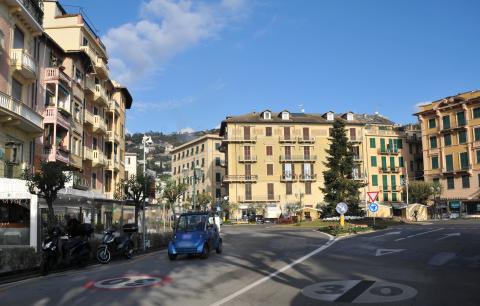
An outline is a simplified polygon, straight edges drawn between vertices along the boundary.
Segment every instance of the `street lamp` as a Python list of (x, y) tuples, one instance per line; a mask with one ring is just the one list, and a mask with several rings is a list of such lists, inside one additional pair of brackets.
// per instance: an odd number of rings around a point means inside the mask
[(203, 174), (203, 170), (199, 167), (198, 166), (193, 169), (193, 175), (191, 176), (188, 175), (189, 170), (187, 169), (189, 168), (184, 168), (182, 171), (185, 177), (193, 180), (193, 186), (192, 205), (194, 209), (196, 206), (196, 183), (199, 181)]
[(153, 142), (150, 136), (148, 136), (144, 135), (142, 139), (143, 149), (143, 167), (144, 187), (144, 199), (142, 205), (142, 232), (143, 248), (144, 252), (146, 249), (146, 231), (145, 212), (145, 196), (147, 192), (146, 187), (146, 146), (149, 145), (149, 146), (153, 144)]

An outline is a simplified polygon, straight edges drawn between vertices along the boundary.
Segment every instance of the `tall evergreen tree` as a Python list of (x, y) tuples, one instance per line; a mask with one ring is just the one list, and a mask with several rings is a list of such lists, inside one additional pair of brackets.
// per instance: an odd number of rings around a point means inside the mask
[(353, 173), (354, 166), (353, 157), (353, 151), (346, 135), (345, 124), (341, 119), (336, 119), (331, 130), (330, 141), (330, 147), (326, 151), (328, 155), (326, 163), (327, 170), (323, 172), (324, 180), (324, 187), (320, 188), (324, 194), (324, 198), (328, 205), (323, 208), (322, 216), (332, 216), (336, 215), (335, 208), (336, 204), (340, 202), (344, 202), (348, 204), (349, 209), (348, 214), (357, 215), (361, 213), (358, 205), (360, 192), (359, 188), (364, 187), (363, 183), (353, 180)]

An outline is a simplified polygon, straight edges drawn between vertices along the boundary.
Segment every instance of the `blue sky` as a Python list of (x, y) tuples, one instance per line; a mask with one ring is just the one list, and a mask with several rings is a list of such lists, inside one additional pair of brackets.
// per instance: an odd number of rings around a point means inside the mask
[[(302, 104), (307, 112), (322, 113), (328, 110), (372, 113), (376, 111), (401, 124), (417, 120), (412, 115), (416, 104), (479, 88), (480, 74), (480, 20), (477, 13), (480, 9), (480, 1), (472, 0), (445, 1), (441, 0), (284, 0), (182, 0), (121, 0), (121, 7), (118, 0), (62, 0), (63, 5), (82, 5), (110, 50), (110, 65), (112, 76), (128, 85), (134, 98), (133, 108), (128, 112), (127, 127), (129, 132), (154, 131), (170, 132), (188, 128), (199, 130), (216, 127), (227, 116), (266, 109), (298, 111)], [(67, 11), (76, 9), (66, 6)]]

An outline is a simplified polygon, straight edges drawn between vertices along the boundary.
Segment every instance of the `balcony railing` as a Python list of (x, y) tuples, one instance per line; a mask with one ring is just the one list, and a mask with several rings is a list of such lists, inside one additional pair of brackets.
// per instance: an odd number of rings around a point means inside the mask
[(397, 149), (378, 149), (378, 154), (385, 155), (391, 154), (392, 155), (397, 155), (399, 154), (399, 150)]
[(257, 156), (255, 155), (242, 155), (244, 156), (239, 156), (238, 158), (239, 162), (243, 162), (245, 163), (252, 162), (257, 162)]
[(398, 173), (399, 171), (399, 167), (379, 167), (379, 172), (382, 173)]
[(52, 67), (54, 68), (46, 68), (45, 71), (45, 81), (55, 81), (62, 80), (70, 86), (71, 82), (71, 80), (69, 76), (63, 72), (60, 68), (56, 67)]
[(114, 111), (118, 113), (119, 115), (120, 111), (120, 107), (119, 103), (115, 100), (110, 100), (109, 103), (109, 109), (110, 111)]
[(442, 125), (440, 132), (443, 133), (447, 133), (456, 130), (466, 129), (466, 122), (462, 122), (464, 123), (459, 123), (456, 125), (450, 124), (452, 125), (444, 126)]
[(316, 137), (306, 136), (301, 136), (303, 137), (298, 137), (298, 142), (301, 143), (314, 143), (316, 139), (314, 138)]
[(454, 167), (444, 168), (442, 169), (442, 173), (445, 174), (450, 174), (466, 172), (470, 172), (472, 169), (472, 164), (467, 164), (469, 165), (461, 165), (460, 168), (455, 169)]
[(95, 82), (94, 78), (88, 75), (86, 75), (85, 78), (85, 89), (86, 89), (92, 93), (96, 92), (95, 91)]
[(317, 156), (315, 155), (281, 155), (280, 158), (280, 162), (313, 162), (317, 160)]
[(93, 150), (87, 147), (84, 147), (84, 159), (88, 160), (93, 161)]
[(105, 165), (105, 160), (103, 152), (102, 152), (99, 150), (93, 150), (93, 165), (96, 166), (101, 165)]
[(348, 141), (354, 143), (358, 143), (362, 142), (362, 138), (359, 136), (353, 136), (353, 135), (349, 137)]
[(96, 65), (96, 69), (97, 73), (98, 73), (104, 77), (108, 76), (109, 69), (103, 58), (99, 57), (97, 57), (95, 64)]
[(67, 164), (69, 163), (69, 154), (68, 149), (64, 147), (53, 146), (50, 148), (44, 148), (44, 160), (49, 161), (59, 161), (64, 163)]
[(362, 158), (358, 155), (353, 155), (353, 161), (356, 162), (362, 162)]
[(20, 72), (25, 79), (31, 80), (36, 78), (37, 70), (37, 65), (36, 60), (22, 49), (11, 49), (11, 65)]
[(73, 179), (73, 187), (74, 189), (83, 190), (88, 190), (90, 187), (90, 180), (88, 180), (83, 177), (78, 176), (74, 176)]
[(71, 128), (70, 127), (70, 122), (63, 116), (62, 112), (60, 112), (56, 106), (50, 106), (45, 109), (44, 113), (45, 123), (59, 124), (67, 129)]
[(223, 181), (226, 182), (256, 182), (258, 179), (258, 175), (225, 175)]
[(228, 137), (224, 137), (223, 141), (225, 142), (248, 143), (255, 143), (257, 139), (256, 136), (251, 136), (247, 137), (241, 136), (230, 136)]
[(23, 6), (38, 23), (39, 25), (43, 25), (43, 18), (44, 14), (43, 9), (43, 3), (38, 0), (20, 0), (20, 1)]
[(254, 195), (250, 196), (238, 196), (238, 202), (243, 203), (263, 202), (279, 202), (280, 200), (280, 196), (278, 195), (267, 195), (263, 196), (257, 195)]
[(279, 142), (282, 143), (296, 143), (297, 139), (296, 137), (288, 136), (280, 136), (279, 138)]
[(94, 131), (106, 131), (106, 126), (103, 118), (98, 115), (94, 115), (93, 117), (94, 121), (93, 128), (94, 126)]
[(280, 181), (283, 182), (292, 182), (297, 180), (297, 176), (298, 175), (289, 173), (285, 173), (280, 176)]
[(108, 99), (107, 98), (105, 91), (105, 89), (100, 84), (96, 84), (95, 87), (95, 97), (94, 97), (96, 101), (100, 101), (106, 103)]
[(316, 181), (317, 177), (317, 174), (301, 174), (300, 177), (300, 181), (306, 182), (311, 181)]
[(29, 123), (35, 126), (35, 130), (39, 129), (43, 130), (43, 117), (38, 114), (24, 104), (20, 102), (15, 100), (10, 96), (0, 91), (0, 112), (2, 109), (15, 114), (19, 116)]

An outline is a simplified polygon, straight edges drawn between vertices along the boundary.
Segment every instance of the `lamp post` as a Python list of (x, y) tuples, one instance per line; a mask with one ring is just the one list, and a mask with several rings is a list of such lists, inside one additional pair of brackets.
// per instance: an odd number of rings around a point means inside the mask
[(151, 144), (152, 146), (153, 142), (150, 136), (148, 136), (144, 135), (142, 139), (143, 149), (143, 166), (144, 186), (144, 199), (142, 205), (142, 233), (143, 249), (145, 252), (146, 248), (146, 231), (145, 212), (145, 200), (147, 191), (146, 188), (146, 146)]

